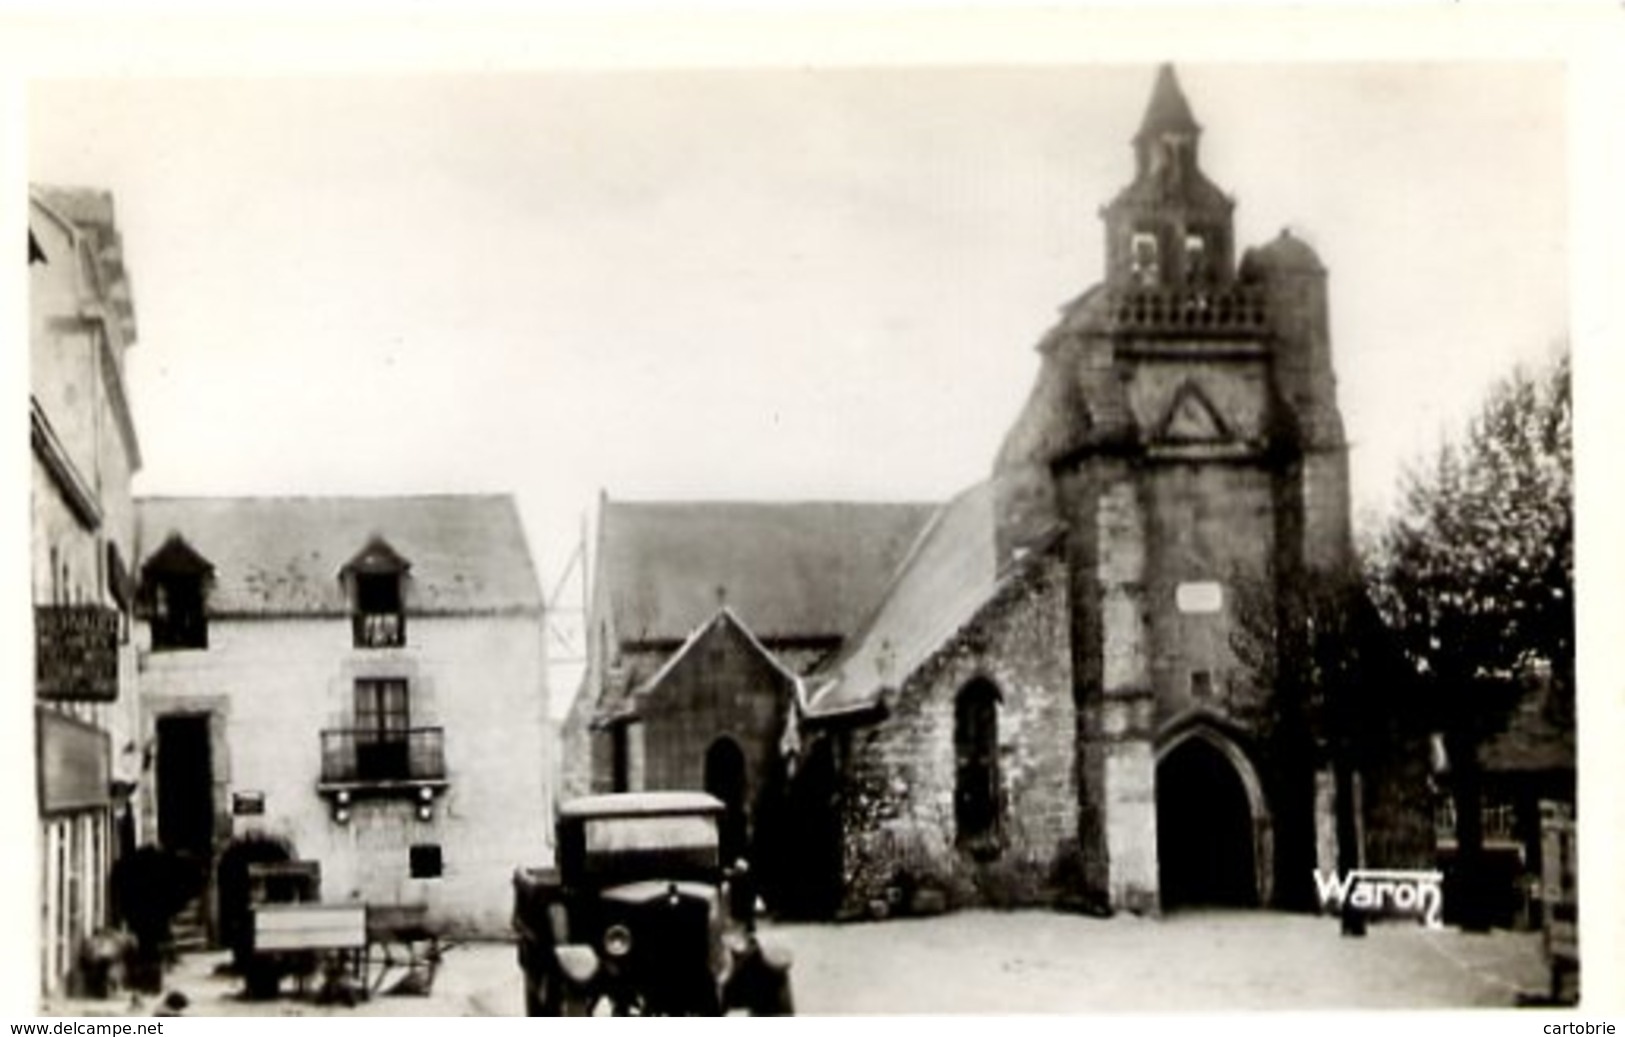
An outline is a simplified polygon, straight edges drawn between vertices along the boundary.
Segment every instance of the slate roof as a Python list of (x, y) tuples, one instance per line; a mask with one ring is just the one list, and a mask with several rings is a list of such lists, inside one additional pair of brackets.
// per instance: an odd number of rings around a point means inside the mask
[(1001, 575), (996, 556), (993, 483), (989, 480), (967, 489), (935, 514), (877, 602), (867, 624), (834, 661), (809, 680), (811, 692), (804, 711), (814, 718), (865, 709), (877, 704), (884, 688), (897, 686), (973, 616), (996, 593)]
[(213, 615), (328, 615), (349, 613), (349, 601), (339, 575), (377, 537), (410, 564), (404, 588), (408, 613), (496, 613), (541, 612), (543, 597), (515, 502), (506, 494), (367, 497), (154, 497), (137, 499), (137, 570), (177, 534), (214, 568), (207, 606)]
[(820, 502), (630, 502), (605, 499), (600, 516), (600, 593), (608, 594), (618, 638), (625, 642), (683, 640), (712, 618), (723, 603), (738, 614), (763, 641), (846, 637), (860, 626), (936, 506), (918, 503)]
[(52, 210), (54, 215), (73, 224), (79, 233), (89, 239), (93, 258), (99, 268), (103, 284), (104, 299), (120, 322), (126, 345), (136, 342), (137, 332), (129, 275), (123, 260), (122, 238), (116, 226), (113, 195), (107, 190), (49, 185), (31, 185), (30, 192), (34, 200)]

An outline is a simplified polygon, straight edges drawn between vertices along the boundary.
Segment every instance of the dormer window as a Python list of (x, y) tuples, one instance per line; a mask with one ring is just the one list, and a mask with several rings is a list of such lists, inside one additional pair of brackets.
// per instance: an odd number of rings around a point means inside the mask
[(409, 563), (380, 538), (375, 538), (345, 567), (344, 576), (350, 587), (354, 646), (360, 648), (399, 647), (405, 645), (405, 618), (403, 585)]
[(1158, 251), (1158, 241), (1156, 235), (1149, 231), (1135, 231), (1131, 237), (1130, 260), (1131, 274), (1136, 284), (1142, 287), (1154, 287), (1160, 282), (1160, 261)]
[(394, 647), (404, 644), (404, 613), (401, 600), (399, 575), (365, 574), (357, 576), (355, 627), (355, 643), (357, 647)]
[(207, 626), (203, 606), (202, 580), (195, 576), (167, 575), (155, 583), (151, 621), (153, 650), (207, 648)]
[(151, 631), (151, 647), (154, 652), (208, 648), (206, 604), (207, 586), (213, 574), (213, 566), (181, 538), (176, 536), (170, 538), (142, 569), (142, 599)]

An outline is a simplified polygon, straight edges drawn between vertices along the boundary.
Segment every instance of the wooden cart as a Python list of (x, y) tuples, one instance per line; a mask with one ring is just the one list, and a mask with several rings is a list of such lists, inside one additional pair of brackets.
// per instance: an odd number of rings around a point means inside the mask
[(349, 1002), (367, 996), (366, 963), (368, 942), (366, 906), (356, 904), (285, 903), (260, 905), (253, 910), (253, 946), (246, 982), (251, 996), (272, 997), (278, 992), (283, 977), (295, 976), (302, 994), (310, 977), (319, 977), (318, 999)]
[(372, 993), (427, 995), (431, 991), (443, 950), (437, 931), (427, 923), (425, 905), (375, 905), (368, 908), (366, 921), (368, 989)]

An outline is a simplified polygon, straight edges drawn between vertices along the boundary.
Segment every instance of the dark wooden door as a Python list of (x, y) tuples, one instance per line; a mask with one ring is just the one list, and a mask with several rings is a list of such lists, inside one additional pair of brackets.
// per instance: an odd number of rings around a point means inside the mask
[(214, 837), (213, 771), (209, 717), (205, 715), (179, 715), (158, 718), (157, 725), (158, 838), (161, 845), (170, 850), (207, 863), (211, 856)]
[(1157, 849), (1163, 907), (1208, 906), (1258, 906), (1258, 892), (1254, 862), (1253, 818), (1246, 791), (1234, 766), (1219, 750), (1199, 739), (1192, 739), (1172, 751), (1157, 768)]

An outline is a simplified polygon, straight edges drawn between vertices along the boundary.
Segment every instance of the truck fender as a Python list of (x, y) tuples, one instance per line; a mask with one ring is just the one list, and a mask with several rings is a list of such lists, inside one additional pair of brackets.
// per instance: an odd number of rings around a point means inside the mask
[(785, 972), (790, 969), (793, 958), (792, 950), (784, 943), (774, 938), (757, 935), (757, 941), (759, 956), (764, 965), (775, 972)]
[(599, 973), (600, 963), (597, 953), (591, 946), (583, 944), (566, 944), (555, 947), (555, 954), (562, 972), (569, 981), (579, 986), (589, 985)]

